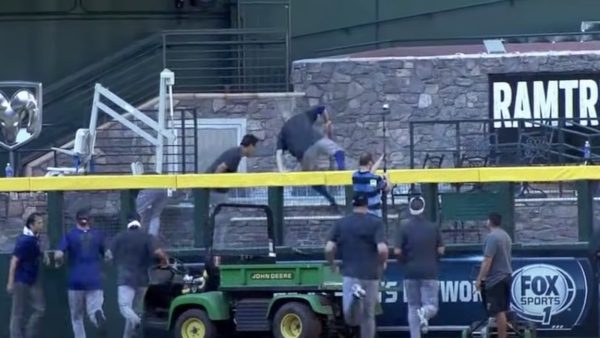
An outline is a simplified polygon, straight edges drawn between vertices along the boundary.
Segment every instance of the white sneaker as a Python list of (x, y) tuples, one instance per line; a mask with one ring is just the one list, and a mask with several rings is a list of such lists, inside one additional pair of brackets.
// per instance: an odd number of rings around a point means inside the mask
[(423, 308), (419, 308), (418, 310), (417, 308), (417, 314), (419, 318), (420, 322), (420, 325), (421, 331), (424, 335), (425, 334), (428, 332), (428, 321), (426, 317), (425, 316), (425, 312)]
[(352, 287), (352, 292), (354, 297), (358, 299), (362, 299), (366, 294), (366, 291), (358, 284), (354, 284)]

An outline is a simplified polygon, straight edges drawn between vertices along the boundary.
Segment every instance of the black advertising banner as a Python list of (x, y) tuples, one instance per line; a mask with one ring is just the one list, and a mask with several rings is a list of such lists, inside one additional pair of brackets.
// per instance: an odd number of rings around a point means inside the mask
[[(496, 134), (498, 143), (515, 143), (519, 141), (518, 126), (519, 120), (524, 121), (522, 125), (528, 132), (540, 128), (540, 124), (559, 126), (559, 119), (564, 119), (567, 129), (583, 129), (577, 125), (600, 129), (599, 117), (600, 109), (599, 91), (600, 81), (600, 72), (557, 72), (555, 73), (523, 73), (489, 74), (489, 117), (495, 121), (490, 126), (491, 131)], [(578, 147), (583, 146), (584, 139), (565, 132), (565, 142)]]

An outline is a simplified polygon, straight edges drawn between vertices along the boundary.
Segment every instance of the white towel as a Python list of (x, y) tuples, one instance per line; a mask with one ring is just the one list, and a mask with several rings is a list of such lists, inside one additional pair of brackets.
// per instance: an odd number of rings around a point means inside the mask
[(23, 235), (35, 237), (35, 235), (29, 228), (25, 227), (23, 229)]

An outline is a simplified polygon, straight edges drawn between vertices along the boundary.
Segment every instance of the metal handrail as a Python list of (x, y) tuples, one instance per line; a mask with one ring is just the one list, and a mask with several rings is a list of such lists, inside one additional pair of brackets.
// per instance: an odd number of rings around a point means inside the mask
[[(81, 122), (85, 125), (90, 108), (94, 85), (99, 82), (109, 87), (134, 106), (142, 103), (158, 95), (158, 73), (165, 67), (182, 68), (177, 59), (171, 61), (167, 56), (171, 53), (181, 53), (176, 40), (177, 35), (193, 38), (194, 35), (220, 42), (222, 37), (229, 41), (229, 61), (224, 61), (214, 56), (221, 56), (224, 48), (212, 49), (200, 46), (192, 47), (193, 51), (202, 55), (194, 55), (191, 64), (185, 64), (175, 87), (176, 92), (179, 84), (181, 89), (188, 91), (227, 91), (231, 81), (234, 90), (287, 90), (289, 85), (288, 72), (289, 68), (288, 37), (284, 31), (271, 29), (209, 29), (205, 30), (167, 30), (152, 34), (132, 44), (116, 53), (93, 64), (46, 87), (44, 98), (46, 116), (50, 122), (57, 125), (53, 131), (57, 135), (71, 134), (73, 130), (73, 118), (81, 115)], [(280, 50), (271, 53), (281, 52), (280, 62), (268, 62), (283, 71), (283, 75), (277, 78), (277, 82), (269, 79), (275, 77), (275, 73), (262, 76), (270, 71), (264, 67), (265, 61), (256, 56), (244, 52), (248, 45), (261, 47), (265, 42), (265, 37), (261, 34), (281, 34), (282, 38), (274, 42), (281, 44)], [(214, 62), (220, 62), (229, 69), (216, 76), (204, 77), (213, 81), (198, 82), (199, 72), (207, 73)], [(43, 143), (59, 146), (71, 138), (56, 138), (51, 141), (42, 139), (32, 141), (30, 147), (41, 148)], [(22, 164), (33, 160), (35, 156), (24, 156)], [(253, 41), (252, 34), (260, 34), (255, 38), (261, 41)], [(61, 114), (52, 114), (53, 110)], [(218, 71), (223, 67), (217, 66)]]
[[(466, 135), (461, 135), (461, 124), (466, 123), (470, 125), (480, 123), (488, 126), (500, 120), (490, 119), (462, 119), (458, 120), (422, 120), (412, 121), (409, 123), (410, 141), (410, 167), (414, 168), (416, 155), (424, 153), (449, 153), (457, 155), (471, 150), (469, 149), (464, 149), (464, 145), (461, 141), (461, 136), (473, 136), (473, 132)], [(595, 139), (600, 136), (600, 131), (577, 123), (574, 119), (558, 118), (546, 118), (541, 122), (538, 120), (531, 120), (513, 119), (507, 121), (516, 121), (519, 123), (517, 141), (504, 143), (490, 142), (488, 151), (496, 156), (501, 154), (502, 149), (511, 148), (523, 149), (523, 145), (520, 140), (520, 135), (526, 135), (525, 130), (524, 123), (530, 123), (536, 126), (531, 128), (548, 130), (556, 133), (556, 140), (550, 139), (548, 143), (548, 149), (544, 151), (550, 155), (554, 155), (558, 157), (560, 163), (566, 159), (575, 160), (582, 160), (583, 156), (578, 156), (567, 153), (568, 150), (577, 151), (582, 149), (565, 142), (565, 134), (576, 136), (590, 140)], [(432, 124), (453, 125), (456, 130), (456, 144), (445, 148), (440, 147), (423, 149), (417, 149), (415, 142), (415, 128), (421, 125), (434, 125)], [(494, 132), (488, 128), (483, 128), (478, 136), (487, 139), (493, 136)], [(588, 131), (588, 133), (570, 129), (571, 128), (579, 128)], [(558, 126), (543, 124), (549, 122), (558, 122)], [(572, 126), (566, 126), (567, 123), (572, 124)], [(592, 150), (599, 148), (592, 146)], [(559, 146), (558, 150), (552, 149)]]

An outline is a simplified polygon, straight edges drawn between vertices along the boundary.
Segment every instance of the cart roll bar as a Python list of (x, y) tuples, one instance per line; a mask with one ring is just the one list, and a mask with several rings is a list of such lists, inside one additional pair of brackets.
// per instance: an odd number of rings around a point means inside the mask
[(249, 204), (227, 203), (221, 203), (216, 206), (213, 211), (210, 217), (210, 232), (209, 241), (210, 241), (208, 246), (209, 250), (209, 255), (212, 255), (213, 239), (215, 226), (216, 216), (222, 209), (227, 207), (231, 208), (254, 209), (262, 210), (266, 214), (267, 222), (267, 233), (269, 244), (268, 242), (269, 257), (277, 257), (274, 248), (274, 229), (273, 214), (271, 209), (268, 205), (258, 204)]

